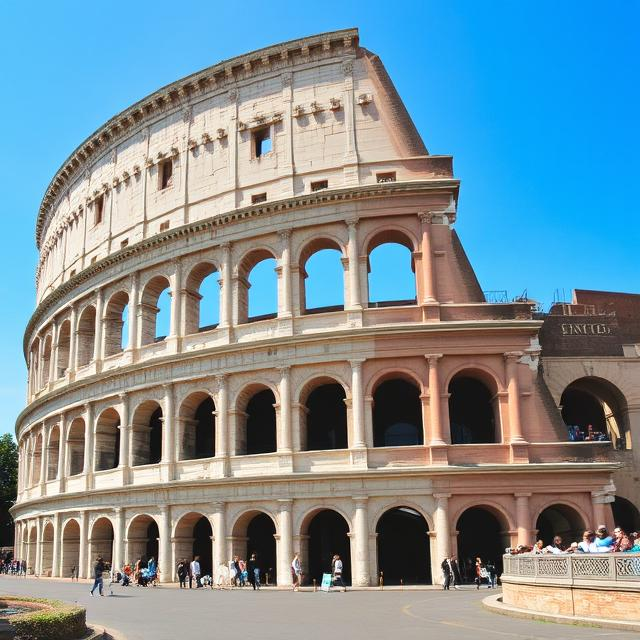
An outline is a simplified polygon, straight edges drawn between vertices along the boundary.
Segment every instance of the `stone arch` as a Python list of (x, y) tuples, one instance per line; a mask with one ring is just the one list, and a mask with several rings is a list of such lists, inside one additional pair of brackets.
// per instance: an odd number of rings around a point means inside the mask
[(138, 405), (133, 413), (131, 436), (131, 450), (132, 466), (137, 466), (149, 464), (156, 464), (160, 462), (162, 454), (163, 412), (161, 405), (156, 400), (145, 400)]
[(104, 334), (104, 356), (108, 357), (122, 352), (127, 341), (128, 336), (123, 334), (123, 329), (125, 325), (125, 311), (129, 316), (130, 304), (129, 294), (125, 290), (120, 290), (112, 295), (108, 300), (105, 311)]
[(578, 504), (570, 500), (563, 498), (562, 499), (548, 500), (538, 509), (533, 521), (538, 538), (543, 538), (545, 545), (552, 544), (554, 536), (562, 536), (565, 546), (574, 541), (580, 541), (582, 534), (587, 528), (591, 518), (586, 515)]
[[(238, 263), (237, 272), (237, 324), (272, 318), (276, 317), (278, 308), (277, 277), (276, 271), (277, 265), (277, 253), (267, 246), (253, 248), (246, 252)], [(267, 260), (274, 260), (274, 266), (273, 278), (269, 277), (269, 287), (273, 289), (271, 304), (269, 312), (256, 314), (251, 308), (251, 298), (249, 292), (251, 285), (251, 274), (258, 265)]]
[(397, 378), (402, 379), (416, 386), (420, 389), (420, 393), (425, 393), (425, 388), (423, 382), (418, 372), (412, 368), (404, 367), (395, 367), (391, 368), (386, 368), (376, 371), (369, 379), (365, 388), (365, 395), (372, 396), (378, 386), (387, 380)]
[[(324, 234), (321, 236), (307, 241), (301, 248), (296, 262), (298, 266), (299, 280), (299, 290), (300, 308), (302, 313), (313, 313), (343, 310), (345, 302), (345, 273), (343, 262), (346, 258), (346, 249), (340, 241), (329, 235)], [(331, 278), (340, 273), (340, 280), (334, 285), (339, 289), (335, 292), (335, 300), (331, 299), (330, 304), (315, 304), (311, 302), (314, 298), (312, 294), (315, 287), (322, 287), (322, 291), (326, 296), (327, 282), (326, 276), (316, 285), (313, 273), (309, 273), (308, 264), (319, 252), (337, 252), (338, 256), (332, 255), (330, 262), (334, 262), (334, 257), (339, 262), (335, 273), (331, 272)], [(315, 297), (318, 298), (317, 291)]]
[(31, 358), (30, 356), (31, 365), (30, 372), (29, 370), (33, 394), (39, 390), (39, 384), (38, 373), (40, 369), (39, 354), (40, 338), (36, 336), (31, 344), (30, 350)]
[(45, 479), (41, 477), (42, 450), (43, 440), (42, 432), (38, 432), (35, 438), (34, 448), (32, 457), (33, 471), (32, 477), (33, 479), (32, 485), (36, 485)]
[(48, 452), (48, 466), (46, 472), (47, 473), (46, 480), (48, 481), (55, 480), (58, 474), (59, 449), (61, 445), (61, 432), (59, 424), (54, 424), (50, 430), (47, 446)]
[(210, 519), (203, 513), (196, 511), (192, 511), (182, 515), (175, 524), (173, 533), (175, 565), (183, 558), (190, 562), (196, 555), (200, 557), (201, 575), (207, 575), (214, 576), (213, 565), (213, 550), (212, 546), (213, 528)]
[(213, 301), (210, 296), (203, 296), (200, 290), (203, 283), (206, 279), (215, 274), (219, 274), (219, 267), (215, 262), (209, 259), (204, 259), (191, 268), (187, 276), (185, 283), (186, 300), (184, 324), (185, 324), (185, 334), (191, 334), (215, 328), (218, 323), (208, 324), (201, 323), (203, 305), (206, 306), (212, 305), (216, 310), (216, 314), (219, 322), (220, 297), (219, 290)]
[(27, 563), (27, 574), (35, 574), (37, 547), (37, 529), (35, 525), (31, 525), (28, 530), (27, 555), (26, 559)]
[(86, 426), (83, 417), (76, 417), (70, 424), (66, 443), (67, 449), (67, 462), (70, 476), (81, 474), (84, 469), (84, 455), (86, 436)]
[(88, 365), (94, 358), (96, 321), (96, 308), (92, 305), (88, 305), (82, 311), (79, 317), (77, 333), (77, 361), (79, 368)]
[(329, 375), (315, 375), (304, 383), (299, 393), (299, 404), (303, 409), (301, 415), (300, 443), (302, 450), (317, 450), (344, 449), (348, 447), (347, 405), (346, 407), (347, 391), (346, 385), (336, 377)]
[[(166, 336), (162, 336), (158, 335), (158, 314), (162, 311), (167, 311), (160, 308), (159, 303), (160, 298), (163, 293), (168, 290), (171, 296), (170, 281), (165, 275), (155, 275), (148, 280), (142, 289), (141, 302), (140, 330), (141, 332), (141, 346), (163, 340)], [(172, 298), (172, 305), (177, 302)]]
[(71, 323), (68, 318), (61, 323), (58, 335), (58, 368), (55, 374), (57, 379), (64, 377), (70, 367), (70, 363), (69, 359), (70, 355), (71, 335)]
[(612, 506), (614, 521), (615, 525), (621, 527), (627, 533), (636, 532), (640, 532), (640, 511), (634, 503), (626, 498), (616, 495)]
[(90, 552), (89, 561), (94, 561), (99, 555), (107, 564), (111, 565), (113, 561), (114, 537), (114, 525), (110, 518), (106, 516), (101, 516), (94, 521), (91, 527), (89, 536)]
[(146, 562), (152, 557), (158, 560), (159, 542), (159, 526), (155, 517), (146, 513), (140, 513), (131, 517), (127, 526), (127, 551), (128, 561), (134, 564), (139, 559)]
[(54, 527), (53, 522), (49, 521), (44, 524), (42, 531), (41, 550), (41, 562), (40, 575), (47, 576), (53, 576), (53, 553), (54, 531)]
[[(620, 389), (610, 381), (596, 376), (585, 376), (574, 380), (564, 389), (560, 401), (560, 405), (563, 419), (567, 427), (577, 427), (582, 433), (581, 437), (590, 438), (605, 437), (611, 441), (613, 446), (618, 449), (632, 449), (631, 433), (628, 426), (626, 398)], [(589, 425), (591, 425), (591, 437), (589, 433)]]
[(253, 553), (257, 554), (259, 564), (261, 568), (261, 581), (266, 583), (267, 573), (270, 583), (275, 583), (278, 563), (276, 541), (278, 530), (277, 521), (273, 514), (264, 509), (247, 509), (237, 516), (232, 527), (232, 555), (237, 555), (242, 559), (248, 560)]
[(117, 410), (113, 407), (109, 407), (100, 413), (96, 420), (95, 433), (95, 450), (94, 461), (95, 471), (102, 471), (118, 467), (119, 462), (121, 423), (120, 416)]
[(42, 374), (43, 386), (45, 386), (49, 383), (50, 379), (50, 372), (52, 353), (52, 336), (49, 332), (44, 339), (43, 351), (42, 356)]
[(252, 383), (245, 385), (237, 395), (235, 404), (237, 415), (235, 439), (235, 455), (264, 453), (276, 451), (277, 447), (277, 421), (275, 407), (279, 400), (275, 389), (269, 382), (263, 383)]
[[(386, 507), (375, 522), (378, 576), (382, 578), (385, 584), (430, 584), (432, 574), (430, 540), (429, 533), (430, 529), (428, 520), (421, 510), (404, 504), (392, 507)], [(402, 549), (402, 555), (411, 560), (408, 562), (398, 562), (398, 549)]]
[(180, 460), (207, 458), (215, 456), (215, 431), (216, 427), (215, 402), (208, 391), (195, 391), (182, 400), (178, 414), (179, 418), (179, 448), (178, 455)]
[(488, 368), (472, 366), (459, 368), (449, 376), (447, 386), (449, 397), (448, 403), (450, 426), (450, 436), (452, 444), (463, 444), (494, 443), (502, 441), (499, 399), (499, 379), (490, 374)]
[(67, 577), (78, 576), (79, 568), (80, 532), (80, 526), (77, 519), (71, 518), (65, 522), (62, 531), (62, 541), (61, 548), (62, 552), (61, 563), (61, 577)]

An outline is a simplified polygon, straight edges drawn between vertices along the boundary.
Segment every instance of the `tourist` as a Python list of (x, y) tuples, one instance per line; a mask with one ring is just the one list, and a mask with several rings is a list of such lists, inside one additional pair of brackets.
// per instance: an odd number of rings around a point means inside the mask
[(488, 588), (491, 588), (490, 576), (488, 571), (480, 557), (477, 557), (475, 563), (475, 583), (478, 590), (483, 580), (487, 580)]
[(612, 551), (614, 544), (613, 537), (609, 535), (607, 529), (605, 525), (599, 525), (596, 531), (596, 538), (595, 542), (596, 546), (596, 552), (600, 553), (604, 553)]
[(256, 554), (257, 553), (252, 553), (247, 567), (248, 571), (249, 580), (254, 590), (260, 589), (260, 569)]
[(291, 566), (292, 582), (292, 586), (294, 591), (298, 591), (301, 585), (302, 577), (302, 570), (301, 563), (299, 558), (299, 554), (296, 552), (292, 561)]
[(595, 534), (592, 530), (587, 530), (583, 532), (582, 541), (578, 544), (578, 548), (580, 552), (587, 553), (596, 553)]
[(537, 540), (533, 548), (533, 553), (538, 554), (540, 554), (544, 552), (544, 542), (541, 540)]
[(182, 559), (177, 566), (177, 573), (179, 581), (180, 588), (186, 588), (186, 581), (189, 574), (188, 568), (188, 564), (186, 559)]
[(545, 547), (544, 551), (547, 553), (559, 554), (564, 553), (564, 548), (562, 544), (562, 540), (561, 536), (554, 536), (552, 544)]
[(339, 555), (335, 554), (332, 561), (333, 570), (332, 575), (332, 582), (334, 585), (342, 587), (344, 593), (347, 589), (342, 577), (343, 567), (343, 563)]
[(96, 564), (94, 566), (94, 583), (92, 588), (90, 591), (90, 595), (93, 596), (96, 588), (99, 588), (99, 592), (100, 596), (104, 596), (103, 589), (103, 573), (105, 569), (103, 558), (99, 556), (96, 560)]
[(248, 576), (247, 567), (245, 560), (240, 559), (238, 562), (240, 572), (239, 579), (239, 583), (240, 587), (245, 587), (248, 580)]
[(622, 552), (626, 551), (632, 547), (633, 545), (629, 537), (620, 527), (616, 527), (613, 532), (614, 538), (613, 552)]
[(240, 561), (239, 556), (235, 555), (233, 560), (234, 564), (235, 578), (235, 586), (242, 586), (241, 583), (241, 576)]
[(78, 573), (76, 565), (73, 565), (71, 571), (71, 580), (73, 583), (74, 579), (77, 583), (78, 579)]
[(237, 574), (236, 561), (237, 556), (228, 562), (229, 578), (229, 587), (235, 587), (236, 585)]
[(450, 585), (452, 581), (455, 588), (455, 576), (453, 570), (452, 562), (452, 558), (446, 557), (441, 564), (441, 568), (443, 573), (443, 590), (450, 590)]
[(190, 564), (189, 588), (192, 589), (192, 581), (195, 581), (197, 589), (202, 587), (200, 580), (201, 572), (200, 564), (199, 560), (200, 558), (197, 554), (193, 560)]

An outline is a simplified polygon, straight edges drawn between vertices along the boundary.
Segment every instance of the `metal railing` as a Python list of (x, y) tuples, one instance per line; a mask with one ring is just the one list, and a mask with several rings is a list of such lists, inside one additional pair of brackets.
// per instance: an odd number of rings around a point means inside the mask
[(629, 582), (637, 582), (640, 589), (640, 553), (615, 553), (587, 554), (578, 553), (569, 555), (540, 554), (503, 555), (503, 579), (516, 578), (560, 580), (569, 582), (598, 581)]

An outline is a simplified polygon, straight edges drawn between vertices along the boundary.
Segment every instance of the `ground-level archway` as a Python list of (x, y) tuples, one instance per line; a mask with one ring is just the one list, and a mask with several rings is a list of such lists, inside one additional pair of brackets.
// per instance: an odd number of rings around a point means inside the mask
[(44, 528), (42, 535), (41, 562), (40, 575), (47, 576), (53, 576), (53, 552), (54, 528), (52, 523), (48, 522)]
[(237, 555), (242, 559), (248, 560), (252, 554), (256, 554), (258, 565), (261, 571), (261, 583), (276, 584), (276, 574), (277, 560), (275, 535), (276, 529), (274, 521), (268, 514), (258, 511), (252, 511), (242, 515), (236, 522), (233, 531), (233, 555)]
[(37, 531), (35, 526), (32, 526), (29, 531), (28, 538), (26, 559), (27, 563), (27, 574), (35, 574), (36, 563), (37, 541)]
[(127, 537), (127, 561), (134, 564), (139, 559), (143, 561), (147, 561), (152, 558), (158, 559), (159, 537), (159, 531), (157, 523), (151, 516), (145, 515), (139, 515), (132, 520), (129, 526)]
[(622, 528), (626, 533), (636, 532), (640, 532), (640, 511), (632, 502), (620, 496), (616, 496), (615, 500), (612, 504), (612, 508), (615, 525)]
[(77, 520), (70, 519), (63, 528), (62, 540), (61, 577), (72, 577), (73, 574), (78, 575), (79, 565), (80, 533), (80, 528)]
[(336, 511), (329, 509), (325, 509), (317, 512), (309, 519), (307, 525), (303, 529), (308, 537), (307, 558), (303, 556), (302, 561), (303, 567), (307, 567), (306, 576), (307, 582), (311, 582), (315, 579), (318, 585), (321, 583), (323, 573), (331, 573), (333, 555), (339, 555), (343, 563), (343, 579), (346, 584), (351, 584), (351, 555), (349, 533), (349, 526), (345, 519)]
[(388, 510), (380, 518), (376, 527), (378, 574), (387, 585), (410, 584), (431, 584), (431, 569), (430, 546), (428, 525), (424, 517), (417, 510), (403, 506)]
[(544, 509), (539, 515), (536, 521), (536, 528), (538, 531), (537, 538), (542, 539), (546, 546), (553, 543), (553, 538), (558, 535), (562, 538), (564, 546), (568, 546), (571, 542), (575, 541), (579, 542), (582, 538), (582, 534), (586, 528), (586, 524), (580, 514), (573, 508), (564, 504), (554, 504)]
[(504, 549), (510, 546), (510, 541), (508, 532), (509, 526), (503, 514), (493, 508), (485, 506), (474, 506), (465, 510), (458, 519), (456, 526), (458, 534), (457, 546), (458, 554), (458, 563), (463, 581), (472, 582), (475, 578), (475, 560), (478, 556), (485, 564), (493, 563), (499, 575), (502, 571), (502, 556)]
[(212, 542), (213, 531), (210, 522), (207, 517), (200, 513), (192, 512), (183, 516), (177, 524), (174, 537), (175, 543), (175, 565), (181, 560), (191, 561), (195, 556), (199, 556), (201, 575), (207, 575), (214, 576), (213, 565)]
[(113, 551), (114, 531), (111, 521), (105, 517), (100, 517), (93, 525), (90, 536), (90, 561), (93, 562), (98, 556), (102, 557), (105, 563), (111, 564), (113, 560)]

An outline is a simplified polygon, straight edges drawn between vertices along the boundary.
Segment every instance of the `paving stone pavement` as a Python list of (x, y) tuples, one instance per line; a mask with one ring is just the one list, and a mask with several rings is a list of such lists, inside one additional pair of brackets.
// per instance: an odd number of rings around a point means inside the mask
[(129, 640), (174, 640), (182, 638), (251, 638), (289, 640), (339, 638), (386, 640), (392, 638), (454, 640), (466, 639), (561, 640), (605, 638), (615, 640), (637, 639), (637, 634), (607, 629), (563, 625), (510, 618), (488, 612), (482, 608), (481, 599), (493, 591), (467, 588), (457, 591), (430, 590), (323, 592), (288, 592), (266, 589), (256, 592), (249, 589), (223, 591), (199, 590), (181, 590), (171, 586), (148, 588), (114, 586), (112, 597), (90, 597), (90, 583), (0, 576), (0, 594), (28, 595), (60, 599), (86, 606), (88, 621), (119, 631)]

